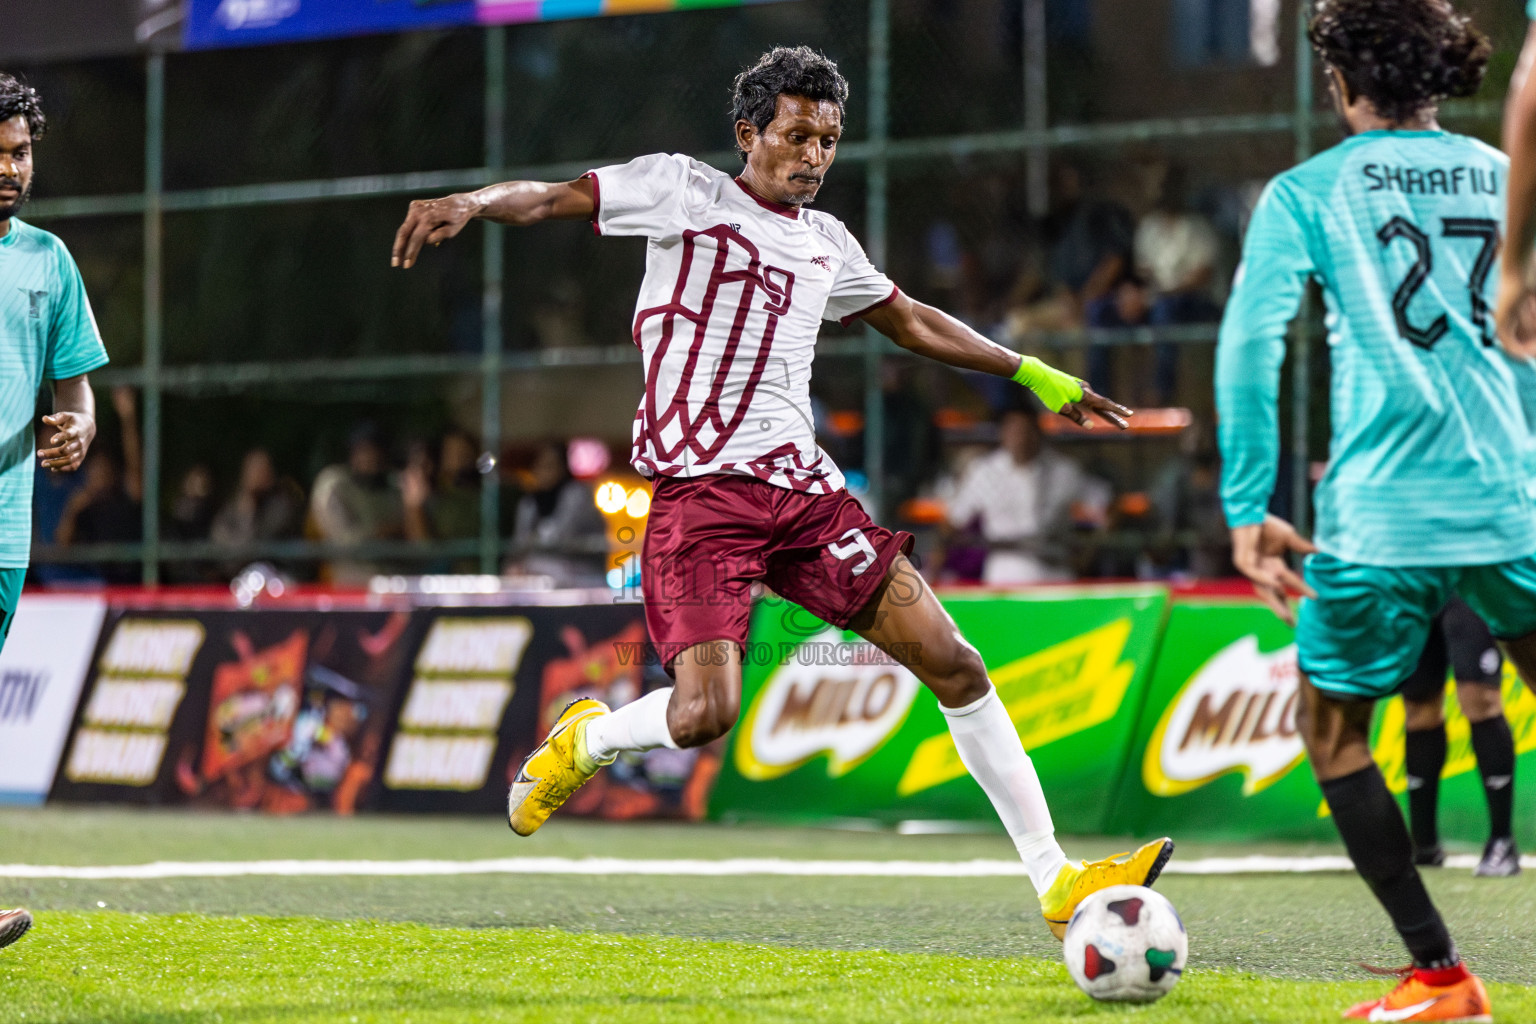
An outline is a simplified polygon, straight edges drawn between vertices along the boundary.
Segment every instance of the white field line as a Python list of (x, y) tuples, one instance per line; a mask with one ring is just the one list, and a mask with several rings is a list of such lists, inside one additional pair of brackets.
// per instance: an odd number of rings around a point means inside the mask
[[(776, 858), (690, 859), (650, 860), (607, 858), (520, 857), (462, 861), (438, 860), (301, 860), (170, 862), (108, 866), (0, 865), (0, 878), (118, 880), (255, 876), (438, 876), (499, 874), (612, 876), (641, 875), (696, 876), (923, 877), (964, 878), (1025, 876), (1024, 866), (1017, 861), (979, 860), (946, 862), (924, 861), (789, 860)], [(1343, 872), (1353, 870), (1348, 858), (1340, 856), (1289, 857), (1255, 856), (1171, 861), (1164, 874), (1203, 875)], [(1468, 869), (1478, 862), (1474, 855), (1449, 856), (1446, 867)], [(1536, 855), (1521, 858), (1525, 869), (1536, 869)]]

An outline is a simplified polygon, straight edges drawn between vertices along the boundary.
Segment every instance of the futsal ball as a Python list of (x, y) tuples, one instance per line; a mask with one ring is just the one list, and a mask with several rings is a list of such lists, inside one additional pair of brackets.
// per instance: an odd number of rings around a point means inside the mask
[(1081, 902), (1070, 920), (1064, 937), (1064, 958), (1074, 980), (1085, 993), (1098, 1001), (1153, 1002), (1172, 989), (1183, 972), (1187, 954), (1187, 934), (1178, 913), (1167, 898), (1145, 886), (1119, 885), (1095, 892)]

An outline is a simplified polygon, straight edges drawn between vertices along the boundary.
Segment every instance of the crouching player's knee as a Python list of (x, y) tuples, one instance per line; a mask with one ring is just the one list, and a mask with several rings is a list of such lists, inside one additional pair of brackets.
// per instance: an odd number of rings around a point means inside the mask
[(739, 695), (726, 687), (708, 687), (703, 691), (684, 696), (675, 691), (667, 712), (668, 728), (675, 743), (682, 748), (701, 747), (723, 736), (735, 723), (739, 714)]
[(986, 696), (991, 686), (983, 659), (977, 650), (956, 632), (933, 650), (926, 649), (922, 652), (920, 676), (944, 706), (953, 708), (968, 705)]

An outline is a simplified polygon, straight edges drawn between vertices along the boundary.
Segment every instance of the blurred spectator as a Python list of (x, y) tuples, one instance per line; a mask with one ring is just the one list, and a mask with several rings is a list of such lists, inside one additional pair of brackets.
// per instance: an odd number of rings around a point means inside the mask
[[(1108, 293), (1089, 303), (1085, 311), (1085, 326), (1094, 329), (1125, 329), (1147, 326), (1151, 312), (1150, 299), (1145, 283), (1134, 274), (1128, 274)], [(1097, 392), (1114, 397), (1122, 395), (1116, 385), (1114, 370), (1116, 345), (1094, 344), (1087, 350), (1086, 369), (1087, 378)]]
[(525, 493), (517, 505), (513, 539), (520, 556), (517, 567), (526, 573), (550, 575), (562, 586), (606, 586), (606, 523), (595, 506), (591, 488), (570, 476), (563, 444), (548, 443), (540, 447), (526, 476)]
[(1080, 171), (1068, 163), (1056, 167), (1056, 181), (1052, 194), (1057, 206), (1046, 222), (1052, 236), (1050, 266), (1053, 277), (1072, 292), (1080, 309), (1109, 292), (1130, 268), (1136, 227), (1132, 214), (1120, 203), (1086, 196)]
[(573, 278), (563, 277), (541, 292), (542, 300), (531, 310), (529, 317), (540, 348), (563, 348), (583, 346), (591, 343), (583, 327), (584, 310), (580, 283)]
[(1078, 503), (1108, 503), (1102, 485), (1085, 474), (1075, 462), (1045, 447), (1034, 410), (1016, 406), (1003, 413), (999, 425), (999, 448), (973, 459), (962, 474), (947, 509), (948, 525), (952, 530), (978, 529), (988, 549), (981, 580), (990, 585), (1024, 584), (1070, 579), (1068, 541)]
[[(405, 513), (400, 489), (389, 479), (384, 451), (375, 426), (364, 424), (355, 429), (350, 439), (347, 463), (328, 466), (317, 475), (311, 495), (310, 515), (318, 539), (323, 542), (348, 546), (400, 538), (403, 534)], [(329, 582), (348, 586), (364, 585), (375, 575), (390, 571), (383, 563), (367, 559), (336, 559), (327, 564)]]
[(477, 538), (480, 529), (481, 485), (478, 463), (479, 452), (477, 442), (462, 430), (452, 430), (443, 436), (436, 461), (425, 449), (413, 456), (401, 478), (401, 485), (406, 511), (406, 534), (413, 540)]
[[(141, 495), (135, 487), (131, 492), (127, 485), (127, 476), (114, 455), (104, 451), (92, 450), (80, 472), (84, 475), (84, 484), (74, 492), (65, 507), (55, 534), (56, 542), (62, 546), (104, 543), (138, 543), (142, 538), (142, 510)], [(139, 564), (132, 562), (111, 562), (92, 567), (89, 578), (106, 583), (129, 584), (137, 582), (141, 576)]]
[(1233, 575), (1229, 532), (1220, 498), (1220, 458), (1213, 428), (1198, 421), (1182, 435), (1180, 456), (1163, 468), (1149, 493), (1158, 523), (1158, 535), (1150, 556), (1160, 571), (1155, 574), (1196, 578), (1218, 578)]
[[(215, 514), (210, 529), (210, 539), (221, 546), (236, 547), (270, 541), (298, 539), (301, 535), (304, 515), (304, 496), (298, 485), (289, 478), (278, 476), (270, 455), (265, 449), (257, 448), (246, 452), (235, 492)], [(252, 559), (242, 558), (223, 567), (230, 576)]]
[[(55, 534), (55, 542), (62, 546), (105, 543), (139, 543), (143, 538), (142, 496), (142, 450), (137, 415), (135, 392), (126, 387), (118, 387), (112, 391), (112, 403), (119, 419), (122, 443), (121, 462), (101, 444), (94, 445), (80, 471), (85, 481), (70, 496), (62, 512)], [(90, 569), (90, 579), (113, 584), (137, 583), (142, 577), (141, 565), (135, 561), (106, 562)]]
[[(1219, 249), (1219, 238), (1208, 220), (1187, 206), (1185, 171), (1177, 165), (1164, 165), (1157, 204), (1140, 222), (1135, 235), (1135, 257), (1138, 270), (1149, 283), (1154, 295), (1149, 321), (1154, 327), (1219, 322), (1221, 312), (1211, 295)], [(1169, 405), (1176, 392), (1179, 345), (1165, 342), (1157, 346), (1152, 405)]]
[(1031, 332), (1071, 330), (1079, 326), (1081, 319), (1076, 297), (1064, 284), (1051, 278), (1046, 265), (1046, 255), (1038, 246), (1029, 246), (1022, 252), (1020, 269), (1004, 300), (1005, 309), (998, 332), (1002, 340), (1016, 347), (1028, 348)]
[[(206, 464), (196, 463), (183, 474), (176, 496), (171, 501), (164, 534), (167, 540), (192, 542), (207, 540), (215, 509), (213, 494), (214, 482), (212, 472)], [(164, 566), (164, 575), (167, 582), (176, 583), (208, 582), (218, 578), (217, 568), (206, 562), (189, 562), (171, 561)]]
[[(884, 502), (892, 509), (915, 495), (930, 482), (942, 464), (942, 437), (934, 422), (934, 410), (915, 378), (918, 367), (913, 361), (889, 357), (881, 362), (882, 402), (884, 425), (883, 462)], [(848, 464), (869, 471), (865, 448), (868, 431), (862, 430)]]
[(169, 539), (191, 541), (207, 539), (215, 511), (213, 496), (213, 475), (208, 466), (199, 462), (190, 467), (183, 476), (175, 498), (171, 502), (169, 520), (166, 533)]
[(960, 287), (963, 268), (964, 252), (958, 231), (953, 223), (946, 219), (938, 219), (930, 225), (924, 240), (927, 285), (931, 289), (944, 293), (946, 299)]

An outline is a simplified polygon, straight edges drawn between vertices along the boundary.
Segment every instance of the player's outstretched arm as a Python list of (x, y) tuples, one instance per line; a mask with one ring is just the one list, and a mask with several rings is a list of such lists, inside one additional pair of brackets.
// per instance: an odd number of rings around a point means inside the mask
[(1530, 73), (1536, 61), (1536, 22), (1532, 23), (1513, 78), (1503, 114), (1503, 146), (1509, 157), (1506, 236), (1495, 316), (1496, 329), (1507, 351), (1516, 356), (1536, 355), (1536, 298), (1529, 287), (1532, 251), (1536, 244), (1536, 76)]
[(48, 438), (48, 446), (37, 452), (42, 466), (57, 472), (74, 472), (82, 463), (96, 434), (96, 424), (94, 395), (86, 375), (79, 376), (54, 382), (54, 412), (41, 418), (44, 423), (57, 429)]
[(592, 180), (584, 177), (569, 182), (555, 183), (515, 181), (496, 184), (470, 193), (458, 193), (438, 199), (412, 201), (394, 240), (390, 265), (407, 269), (413, 266), (424, 244), (438, 245), (456, 236), (473, 219), (484, 219), (507, 225), (524, 226), (551, 219), (590, 219), (595, 211)]
[(1034, 391), (1046, 406), (1085, 427), (1091, 427), (1094, 415), (1123, 430), (1132, 411), (1094, 392), (1088, 384), (1039, 361), (996, 344), (944, 312), (898, 293), (894, 300), (862, 316), (865, 321), (906, 350), (961, 369), (978, 371), (1013, 379)]

